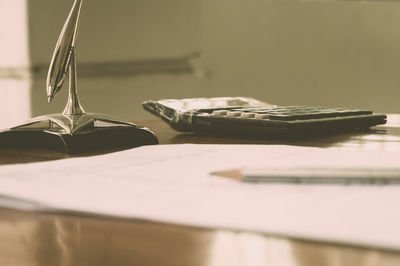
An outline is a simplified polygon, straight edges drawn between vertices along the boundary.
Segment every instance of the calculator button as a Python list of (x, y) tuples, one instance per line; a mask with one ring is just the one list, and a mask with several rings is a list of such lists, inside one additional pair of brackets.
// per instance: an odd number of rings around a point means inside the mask
[(255, 117), (255, 119), (261, 119), (259, 120), (264, 119), (269, 119), (270, 117), (270, 115), (268, 114), (256, 114)]
[(226, 116), (229, 111), (227, 110), (216, 110), (212, 112), (212, 115), (217, 116)]
[(230, 111), (232, 112), (228, 112), (227, 115), (229, 117), (240, 117), (242, 113), (241, 111)]
[(254, 113), (247, 112), (243, 112), (241, 115), (241, 118), (255, 118), (256, 114)]

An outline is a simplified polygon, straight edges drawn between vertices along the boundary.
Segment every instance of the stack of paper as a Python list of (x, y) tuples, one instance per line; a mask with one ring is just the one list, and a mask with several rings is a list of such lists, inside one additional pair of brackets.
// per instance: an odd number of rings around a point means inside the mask
[(3, 197), (0, 204), (19, 208), (75, 211), (120, 217), (128, 217), (211, 228), (222, 228), (263, 232), (295, 237), (394, 249), (400, 249), (400, 206), (400, 185), (357, 185), (245, 183), (230, 179), (209, 175), (213, 172), (228, 169), (252, 167), (317, 167), (398, 168), (400, 153), (345, 151), (288, 146), (268, 145), (187, 145), (149, 146), (101, 156), (19, 165), (0, 166), (0, 193)]

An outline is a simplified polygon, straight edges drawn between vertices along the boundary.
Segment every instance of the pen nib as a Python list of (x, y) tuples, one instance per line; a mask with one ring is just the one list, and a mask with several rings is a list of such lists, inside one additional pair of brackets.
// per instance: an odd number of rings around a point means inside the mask
[(52, 96), (48, 96), (48, 103), (50, 103), (52, 101), (53, 97)]

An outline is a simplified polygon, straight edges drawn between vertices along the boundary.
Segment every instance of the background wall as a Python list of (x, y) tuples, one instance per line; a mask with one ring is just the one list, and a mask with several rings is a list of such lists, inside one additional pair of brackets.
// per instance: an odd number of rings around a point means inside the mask
[[(255, 97), (276, 104), (302, 104), (372, 108), (377, 111), (388, 112), (399, 112), (400, 84), (400, 3), (396, 1), (378, 2), (345, 1), (243, 0), (148, 0), (126, 1), (85, 0), (83, 4), (83, 10), (78, 43), (78, 54), (81, 70), (80, 89), (85, 106), (92, 111), (106, 112), (129, 119), (148, 118), (139, 105), (142, 100), (160, 98), (239, 95)], [(39, 69), (47, 67), (59, 33), (73, 1), (35, 0), (29, 2), (30, 51), (32, 64)], [(85, 63), (108, 63), (117, 64), (127, 62), (141, 66), (163, 66), (157, 71), (143, 71), (138, 74), (121, 76), (101, 72), (103, 81), (100, 85), (91, 83), (90, 75), (85, 75)], [(40, 80), (33, 88), (33, 110), (35, 115), (54, 110), (59, 111), (65, 103), (65, 96), (60, 96), (53, 106), (46, 105), (43, 86)], [(169, 71), (170, 63), (179, 60), (188, 65), (190, 71)], [(114, 92), (112, 103), (114, 107), (110, 105), (111, 92)]]
[(220, 1), (205, 0), (202, 6), (202, 37), (206, 63), (210, 68), (213, 77), (208, 87), (217, 91), (220, 95), (227, 89), (233, 94), (239, 94), (243, 91), (248, 94), (279, 104), (296, 104), (333, 105), (371, 108), (388, 112), (399, 112), (400, 80), (399, 70), (400, 64), (400, 2), (322, 1), (272, 1), (218, 0)]
[[(83, 0), (81, 22), (77, 46), (79, 46), (79, 61), (85, 62), (124, 61), (135, 59), (143, 59), (173, 57), (190, 53), (199, 48), (197, 36), (200, 11), (198, 1), (176, 0), (140, 0), (136, 1), (118, 0), (109, 1), (101, 0)], [(48, 64), (60, 31), (73, 4), (73, 0), (35, 0), (28, 1), (30, 18), (29, 18), (32, 61), (36, 64)]]
[(1, 38), (0, 45), (0, 70), (15, 68), (29, 68), (28, 41), (27, 14), (27, 5), (26, 0), (0, 0), (0, 34)]
[(0, 129), (4, 128), (13, 124), (17, 121), (26, 120), (30, 115), (30, 100), (30, 81), (28, 80), (30, 63), (29, 58), (28, 28), (27, 17), (27, 8), (25, 0), (0, 0)]

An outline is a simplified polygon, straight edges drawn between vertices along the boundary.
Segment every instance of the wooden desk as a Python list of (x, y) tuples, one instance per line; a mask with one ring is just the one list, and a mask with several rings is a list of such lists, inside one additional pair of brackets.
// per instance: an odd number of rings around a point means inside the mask
[[(40, 266), (69, 265), (92, 265), (101, 266), (136, 265), (141, 266), (154, 265), (195, 266), (200, 265), (215, 266), (258, 265), (301, 266), (347, 265), (351, 266), (400, 265), (400, 252), (322, 243), (240, 231), (212, 230), (155, 223), (138, 220), (126, 220), (96, 217), (87, 217), (74, 215), (24, 212), (2, 208), (0, 212), (0, 265), (11, 266), (36, 265)], [(295, 142), (269, 141), (264, 140), (250, 141), (229, 138), (228, 139), (179, 134), (173, 131), (162, 122), (157, 120), (137, 123), (150, 127), (157, 133), (162, 144), (179, 143), (239, 143), (282, 144), (347, 149), (380, 150), (389, 151), (400, 150), (400, 115), (390, 115), (388, 125), (377, 127), (368, 132), (349, 133), (312, 140)], [(63, 154), (45, 151), (18, 151), (2, 150), (0, 154), (0, 164), (32, 162), (66, 158)]]

